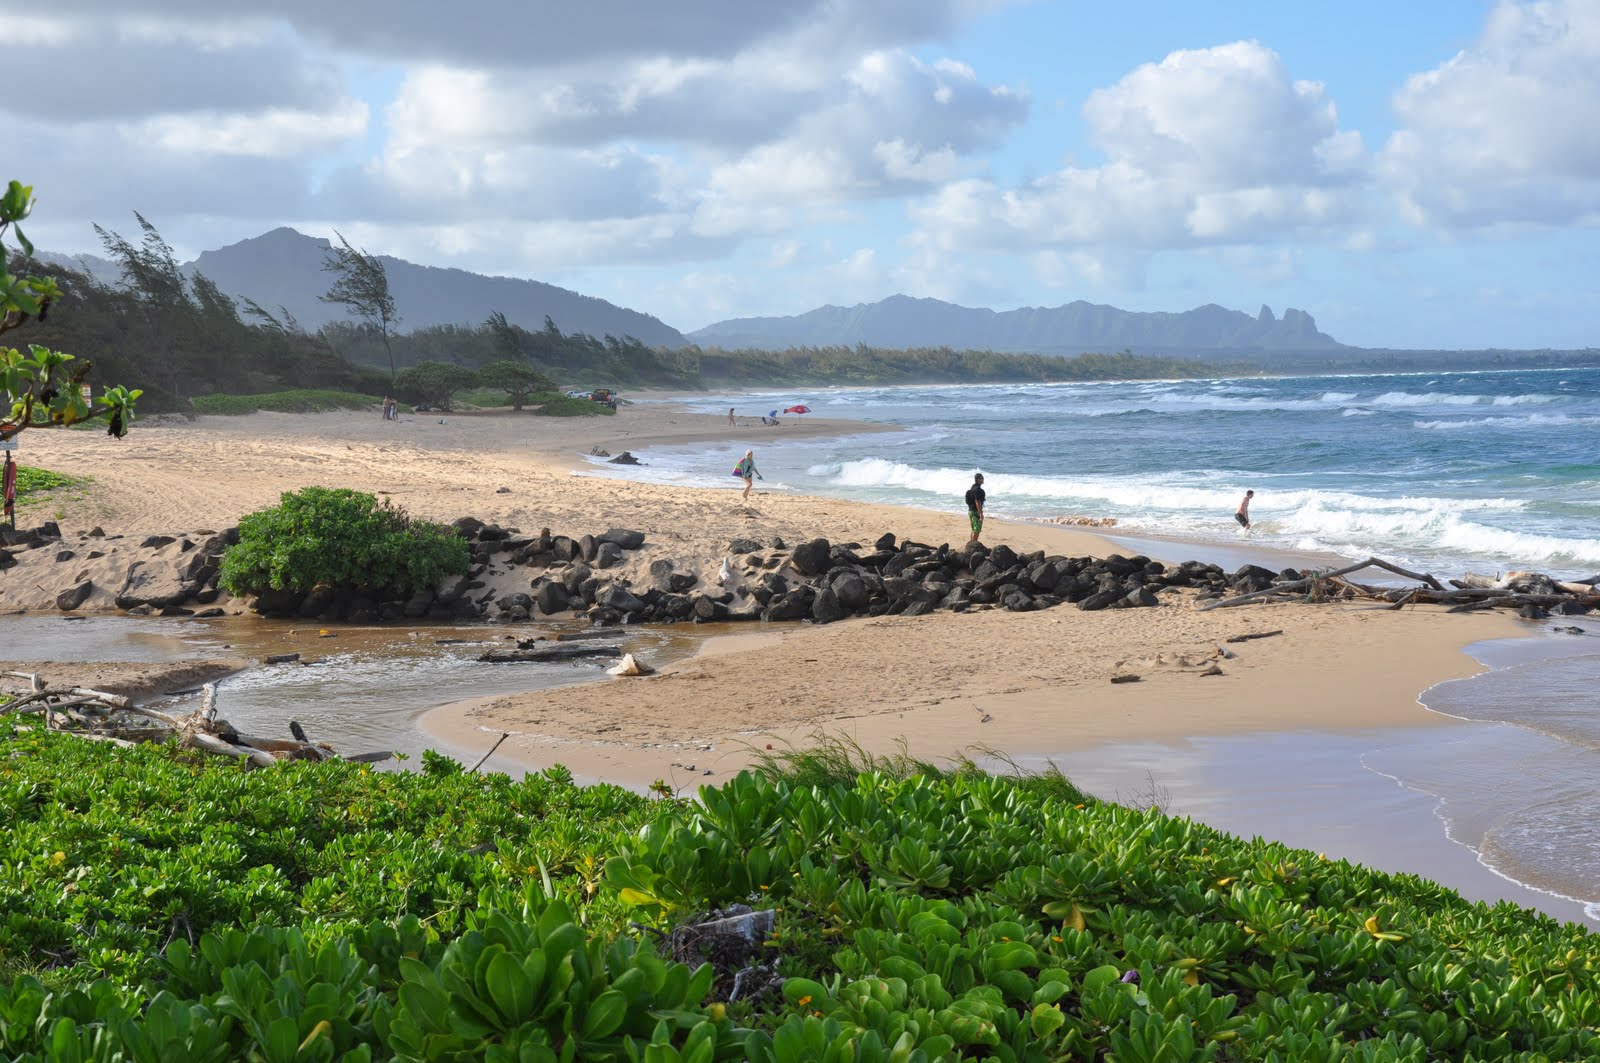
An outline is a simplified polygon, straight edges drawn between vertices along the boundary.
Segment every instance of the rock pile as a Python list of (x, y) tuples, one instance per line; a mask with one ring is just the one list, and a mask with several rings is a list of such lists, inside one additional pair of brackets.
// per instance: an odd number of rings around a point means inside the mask
[[(535, 617), (574, 616), (597, 626), (762, 620), (828, 623), (851, 617), (997, 609), (1023, 613), (1072, 603), (1083, 610), (1153, 607), (1167, 587), (1197, 588), (1201, 597), (1217, 598), (1260, 590), (1301, 574), (1246, 565), (1230, 575), (1217, 566), (1193, 561), (1170, 567), (1143, 556), (1067, 557), (980, 544), (931, 546), (885, 534), (869, 546), (815, 539), (789, 546), (781, 540), (732, 539), (724, 559), (670, 557), (647, 543), (645, 532), (621, 527), (575, 537), (544, 530), (535, 535), (466, 516), (453, 524), (471, 547), (471, 570), (413, 595), (384, 597), (334, 587), (263, 593), (248, 605), (262, 616), (362, 623), (404, 620), (525, 622)], [(0, 570), (10, 564), (13, 550), (55, 550), (61, 579), (50, 584), (57, 608), (67, 611), (114, 602), (117, 609), (143, 614), (208, 615), (218, 598), (217, 573), (224, 550), (237, 541), (238, 531), (151, 536), (117, 545), (117, 586), (99, 587), (70, 573), (73, 557), (101, 557), (94, 532), (69, 545), (51, 523), (31, 531), (3, 533)]]

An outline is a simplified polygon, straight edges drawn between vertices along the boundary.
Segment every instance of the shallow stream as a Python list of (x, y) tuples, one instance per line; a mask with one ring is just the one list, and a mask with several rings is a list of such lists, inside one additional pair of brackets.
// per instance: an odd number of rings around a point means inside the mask
[[(218, 682), (220, 714), (242, 731), (269, 737), (289, 737), (289, 720), (298, 720), (314, 740), (327, 741), (346, 754), (385, 749), (414, 755), (441, 744), (422, 733), (417, 720), (430, 709), (458, 702), (553, 687), (600, 677), (616, 660), (603, 657), (544, 663), (490, 664), (475, 659), (487, 650), (507, 647), (515, 640), (581, 629), (580, 624), (344, 626), (321, 628), (314, 622), (228, 617), (207, 620), (94, 616), (77, 619), (42, 616), (0, 617), (0, 660), (73, 662), (167, 662), (194, 658), (239, 657), (258, 662), (270, 655), (301, 653), (300, 662), (272, 665), (258, 663)], [(612, 642), (657, 666), (690, 656), (707, 632), (685, 628), (630, 628)], [(187, 711), (198, 705), (199, 692), (146, 701), (149, 706)], [(466, 757), (472, 750), (451, 750)]]

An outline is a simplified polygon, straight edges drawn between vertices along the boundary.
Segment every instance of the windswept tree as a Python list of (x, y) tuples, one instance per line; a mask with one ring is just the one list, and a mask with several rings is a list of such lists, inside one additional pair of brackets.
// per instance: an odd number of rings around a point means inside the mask
[(379, 259), (363, 249), (358, 250), (336, 230), (339, 243), (331, 246), (325, 257), (323, 269), (336, 275), (333, 285), (320, 299), (325, 302), (341, 305), (379, 331), (389, 360), (392, 382), (397, 372), (391, 341), (393, 327), (400, 321), (390, 289), (385, 267)]
[(527, 362), (511, 360), (497, 360), (478, 369), (477, 380), (480, 387), (505, 391), (515, 411), (522, 410), (529, 396), (537, 392), (554, 390), (555, 384), (540, 371)]
[(451, 363), (425, 361), (399, 372), (394, 381), (397, 391), (405, 398), (444, 410), (450, 409), (455, 392), (474, 386), (478, 379), (477, 374), (467, 367)]
[[(105, 389), (97, 404), (84, 399), (81, 389), (93, 363), (31, 343), (27, 353), (0, 345), (0, 442), (8, 441), (29, 427), (70, 425), (95, 416), (107, 416), (109, 435), (124, 436), (133, 417), (133, 404), (142, 392), (118, 387)], [(33, 247), (18, 225), (30, 215), (34, 201), (31, 187), (12, 180), (0, 198), (0, 300), (0, 336), (33, 321), (43, 321), (62, 294), (54, 279), (23, 273), (33, 255)], [(3, 239), (10, 233), (20, 247), (16, 275), (11, 270), (13, 258)]]

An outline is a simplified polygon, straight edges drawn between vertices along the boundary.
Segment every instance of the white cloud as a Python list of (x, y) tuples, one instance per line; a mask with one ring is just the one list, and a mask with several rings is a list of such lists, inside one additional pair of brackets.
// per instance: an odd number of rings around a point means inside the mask
[(1593, 120), (1600, 112), (1600, 5), (1591, 0), (1545, 0), (1536, 4), (1501, 0), (1476, 43), (1437, 68), (1411, 77), (1394, 101), (1404, 126), (1391, 136), (1382, 154), (1382, 171), (1398, 195), (1406, 216), (1416, 224), (1446, 228), (1472, 228), (1522, 224), (1547, 225), (1600, 224), (1600, 141)]
[(1336, 110), (1319, 83), (1292, 80), (1277, 53), (1249, 40), (1205, 50), (1175, 52), (1159, 63), (1142, 65), (1114, 85), (1091, 94), (1083, 113), (1107, 159), (1099, 166), (1067, 165), (1053, 173), (1009, 190), (983, 178), (952, 182), (912, 210), (927, 240), (947, 248), (1090, 248), (1111, 244), (1149, 249), (1204, 246), (1324, 232), (1359, 215), (1367, 157), (1358, 134), (1339, 129)]
[(342, 142), (362, 136), (366, 128), (368, 108), (361, 100), (336, 100), (331, 110), (321, 112), (275, 108), (252, 114), (164, 115), (149, 119), (130, 130), (136, 140), (166, 151), (185, 154), (221, 154), (272, 157), (293, 157), (337, 148)]

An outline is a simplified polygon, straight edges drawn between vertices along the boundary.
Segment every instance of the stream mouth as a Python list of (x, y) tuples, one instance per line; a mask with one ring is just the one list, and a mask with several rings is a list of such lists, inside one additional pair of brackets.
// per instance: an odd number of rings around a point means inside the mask
[[(441, 743), (422, 732), (418, 721), (427, 711), (456, 702), (527, 692), (602, 678), (616, 660), (606, 656), (554, 662), (498, 664), (476, 660), (484, 652), (513, 646), (517, 640), (591, 630), (580, 622), (489, 625), (318, 626), (315, 622), (267, 620), (241, 616), (203, 620), (91, 616), (78, 619), (44, 615), (0, 617), (0, 661), (160, 663), (205, 658), (263, 658), (298, 653), (300, 661), (272, 665), (258, 664), (218, 681), (219, 715), (244, 733), (289, 738), (289, 721), (298, 720), (314, 741), (326, 741), (344, 754), (389, 750), (414, 756)], [(598, 640), (660, 667), (692, 655), (709, 632), (688, 626), (607, 628), (608, 637)], [(144, 700), (146, 706), (179, 713), (199, 707), (198, 691)]]

